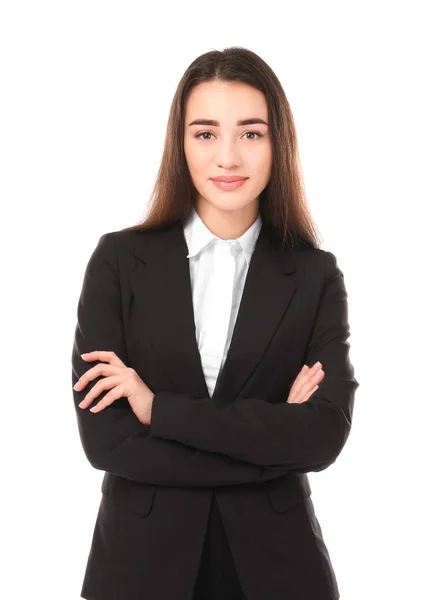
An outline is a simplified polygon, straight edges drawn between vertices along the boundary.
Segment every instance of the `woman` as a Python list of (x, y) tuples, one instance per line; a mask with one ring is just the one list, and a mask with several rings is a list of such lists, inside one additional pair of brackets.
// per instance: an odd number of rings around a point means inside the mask
[(294, 123), (285, 94), (272, 69), (252, 51), (238, 47), (204, 53), (189, 66), (178, 87), (171, 108), (164, 152), (147, 219), (135, 226), (102, 235), (87, 265), (79, 303), (72, 358), (72, 376), (79, 431), (85, 454), (93, 467), (105, 471), (101, 500), (81, 594), (87, 600), (196, 600), (207, 599), (234, 600), (336, 600), (339, 596), (338, 586), (311, 499), (307, 473), (322, 471), (335, 461), (349, 436), (357, 381), (349, 356), (347, 291), (334, 254), (319, 248), (315, 228), (304, 196)]

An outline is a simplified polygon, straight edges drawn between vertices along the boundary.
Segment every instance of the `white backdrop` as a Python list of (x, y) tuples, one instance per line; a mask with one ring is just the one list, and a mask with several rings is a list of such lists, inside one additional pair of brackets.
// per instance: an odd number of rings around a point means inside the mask
[(101, 234), (131, 225), (142, 219), (160, 159), (171, 100), (183, 72), (197, 56), (209, 50), (238, 45), (248, 47), (267, 61), (282, 82), (295, 118), (309, 204), (325, 242), (323, 247), (335, 254), (344, 273), (349, 298), (351, 357), (359, 383), (351, 435), (336, 463), (323, 472), (309, 474), (314, 504), (331, 557), (343, 600), (425, 599), (424, 564), (423, 424), (425, 395), (423, 391), (423, 250), (424, 158), (423, 22), (419, 17), (420, 2), (274, 2), (154, 3), (83, 0), (26, 2), (11, 0), (0, 4), (0, 120), (2, 245), (2, 507), (1, 540), (3, 557), (0, 596), (5, 599), (77, 600), (79, 595), (98, 506), (102, 473), (91, 468), (80, 446), (72, 394), (70, 362), (78, 298), (87, 261)]

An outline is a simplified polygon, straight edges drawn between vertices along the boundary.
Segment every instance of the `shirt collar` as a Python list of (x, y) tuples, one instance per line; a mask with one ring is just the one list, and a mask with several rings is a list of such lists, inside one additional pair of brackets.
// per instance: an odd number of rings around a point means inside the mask
[[(192, 206), (191, 212), (184, 226), (184, 233), (189, 252), (187, 259), (195, 256), (214, 239), (223, 240), (211, 232), (199, 216), (194, 207)], [(259, 213), (257, 219), (242, 236), (237, 239), (241, 246), (248, 266), (255, 247), (256, 242), (262, 226), (262, 221), (261, 216)]]

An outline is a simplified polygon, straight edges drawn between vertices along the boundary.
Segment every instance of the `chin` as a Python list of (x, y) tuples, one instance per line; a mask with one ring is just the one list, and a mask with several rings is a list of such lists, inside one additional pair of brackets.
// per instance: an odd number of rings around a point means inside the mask
[(226, 196), (224, 196), (218, 200), (216, 198), (203, 200), (218, 210), (225, 211), (229, 211), (241, 210), (246, 209), (250, 205), (255, 202), (255, 199), (249, 200), (245, 200), (239, 197), (234, 196), (230, 193)]

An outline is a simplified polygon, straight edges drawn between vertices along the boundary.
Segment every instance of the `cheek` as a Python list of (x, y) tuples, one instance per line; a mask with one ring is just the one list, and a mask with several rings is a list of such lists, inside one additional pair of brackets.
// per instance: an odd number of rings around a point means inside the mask
[(255, 147), (254, 144), (251, 146), (246, 145), (244, 149), (245, 151), (242, 155), (245, 162), (251, 166), (255, 171), (262, 171), (266, 170), (270, 167), (272, 159), (272, 150), (271, 145), (269, 141), (265, 141), (260, 143), (258, 143)]
[(264, 164), (262, 172), (263, 176), (268, 180), (270, 178), (271, 174), (271, 170), (272, 166), (271, 159), (265, 163)]
[(185, 155), (189, 170), (191, 173), (192, 177), (203, 176), (208, 175), (209, 170), (210, 166), (210, 161), (208, 157), (207, 153), (203, 152), (197, 147), (189, 143), (185, 145)]
[(256, 180), (261, 181), (270, 179), (271, 169), (271, 157), (268, 152), (260, 156), (252, 157), (252, 160), (250, 160), (250, 164), (247, 169), (252, 173)]
[(267, 148), (261, 158), (261, 165), (259, 169), (259, 172), (260, 176), (264, 177), (267, 179), (270, 177), (272, 165), (272, 156), (271, 149)]

